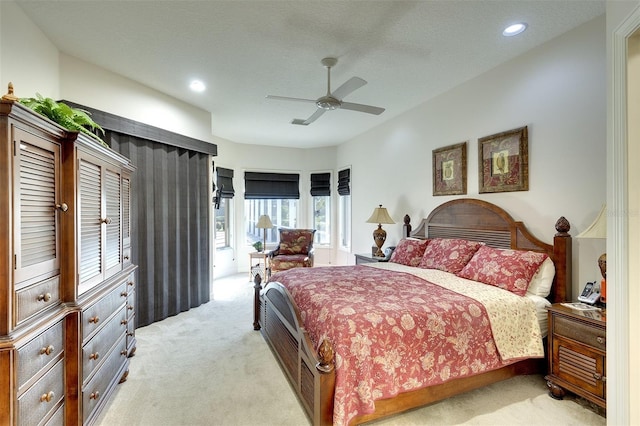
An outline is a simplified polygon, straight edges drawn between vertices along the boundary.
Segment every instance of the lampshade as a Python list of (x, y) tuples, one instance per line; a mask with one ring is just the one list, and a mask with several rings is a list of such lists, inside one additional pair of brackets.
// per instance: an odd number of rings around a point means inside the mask
[(603, 205), (597, 217), (593, 223), (586, 229), (578, 235), (577, 234), (576, 238), (599, 238), (603, 239), (606, 238), (606, 234), (607, 222), (606, 218), (607, 214), (606, 209), (606, 205)]
[(257, 228), (262, 229), (269, 229), (273, 227), (273, 225), (268, 215), (261, 215), (259, 218), (258, 222), (256, 225)]
[(380, 204), (379, 207), (375, 208), (370, 218), (366, 221), (367, 223), (388, 224), (395, 224), (395, 223), (387, 211), (387, 209), (382, 207)]

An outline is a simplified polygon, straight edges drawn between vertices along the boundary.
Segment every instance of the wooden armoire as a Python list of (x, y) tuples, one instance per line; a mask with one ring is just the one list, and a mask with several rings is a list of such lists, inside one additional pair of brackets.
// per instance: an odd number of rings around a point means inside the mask
[(127, 378), (130, 356), (135, 352), (135, 272), (130, 253), (131, 229), (130, 222), (131, 178), (134, 168), (126, 158), (84, 135), (68, 131), (20, 104), (10, 96), (5, 96), (0, 103), (0, 425), (65, 425), (92, 424), (118, 384)]

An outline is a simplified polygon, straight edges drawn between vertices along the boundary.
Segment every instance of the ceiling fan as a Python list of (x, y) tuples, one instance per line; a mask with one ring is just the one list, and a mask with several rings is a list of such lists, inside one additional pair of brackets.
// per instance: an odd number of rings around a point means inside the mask
[(357, 89), (368, 83), (359, 77), (353, 77), (340, 86), (335, 91), (331, 92), (331, 81), (330, 76), (331, 68), (337, 64), (337, 59), (329, 57), (322, 59), (321, 63), (327, 70), (327, 94), (315, 100), (309, 99), (267, 95), (266, 98), (270, 99), (311, 103), (315, 103), (318, 109), (308, 119), (293, 119), (291, 123), (297, 125), (308, 125), (312, 123), (329, 110), (344, 109), (378, 115), (385, 111), (384, 108), (342, 101), (342, 99)]

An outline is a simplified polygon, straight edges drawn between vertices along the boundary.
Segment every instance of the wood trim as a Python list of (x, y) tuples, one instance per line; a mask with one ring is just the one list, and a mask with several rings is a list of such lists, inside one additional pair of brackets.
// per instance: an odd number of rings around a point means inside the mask
[(104, 129), (168, 145), (208, 154), (213, 156), (217, 156), (217, 145), (215, 144), (182, 135), (126, 118), (93, 108), (65, 100), (60, 101), (74, 108), (78, 108), (90, 112), (93, 120), (98, 123)]

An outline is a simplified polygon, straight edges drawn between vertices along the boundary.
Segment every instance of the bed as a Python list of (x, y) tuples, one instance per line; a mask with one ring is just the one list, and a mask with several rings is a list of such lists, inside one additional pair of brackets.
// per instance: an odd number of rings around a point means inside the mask
[[(393, 262), (387, 265), (377, 264), (295, 269), (274, 274), (264, 287), (257, 276), (255, 281), (254, 328), (260, 331), (270, 346), (313, 424), (359, 424), (428, 404), (517, 375), (540, 373), (545, 367), (543, 338), (531, 326), (518, 337), (525, 341), (526, 350), (512, 347), (513, 331), (499, 332), (493, 322), (505, 313), (496, 312), (496, 298), (527, 299), (493, 286), (476, 283), (477, 274), (468, 279), (470, 268), (464, 267), (455, 273)], [(571, 240), (568, 220), (559, 218), (552, 244), (545, 243), (532, 235), (522, 222), (516, 221), (502, 208), (482, 200), (465, 198), (447, 202), (437, 207), (413, 231), (410, 219), (406, 216), (403, 234), (413, 245), (424, 241), (428, 249), (435, 242), (466, 241), (477, 251), (510, 253), (551, 259), (554, 267), (553, 281), (547, 299), (552, 303), (569, 300), (571, 284)], [(354, 299), (375, 300), (368, 292), (381, 287), (386, 299), (366, 308), (366, 321), (360, 322), (351, 314)], [(399, 314), (397, 325), (383, 309), (397, 310), (401, 300), (426, 313)], [(442, 332), (439, 340), (432, 336), (442, 323), (453, 324), (460, 335)], [(383, 342), (388, 348), (375, 349), (370, 340)], [(393, 323), (390, 331), (385, 331), (379, 323)], [(351, 351), (347, 350), (342, 338), (351, 339)], [(435, 353), (444, 364), (423, 355)], [(409, 358), (413, 349), (422, 357), (418, 359)], [(408, 334), (419, 336), (417, 340), (403, 340)], [(353, 362), (350, 351), (363, 356)], [(486, 289), (488, 302), (485, 307), (482, 299)], [(458, 297), (452, 293), (471, 291)], [(471, 265), (473, 258), (460, 263)], [(327, 313), (327, 306), (337, 311)], [(429, 370), (436, 363), (439, 370)], [(434, 346), (425, 351), (426, 344)], [(431, 297), (429, 304), (422, 303)], [(340, 304), (348, 299), (350, 304)]]

